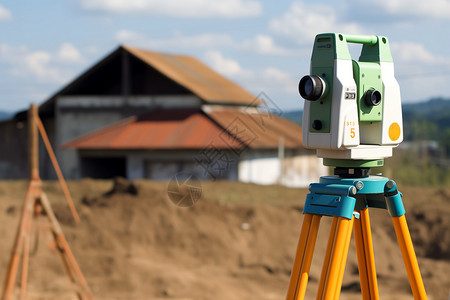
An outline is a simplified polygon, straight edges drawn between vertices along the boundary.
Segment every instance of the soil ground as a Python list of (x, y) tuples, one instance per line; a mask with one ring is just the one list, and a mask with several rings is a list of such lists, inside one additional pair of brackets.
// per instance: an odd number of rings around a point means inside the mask
[[(132, 190), (113, 188), (113, 181), (85, 179), (68, 183), (82, 222), (75, 226), (58, 182), (44, 182), (43, 187), (61, 224), (66, 237), (96, 299), (284, 299), (302, 220), (301, 210), (308, 190), (287, 188), (279, 186), (262, 186), (232, 182), (201, 182), (203, 196), (192, 208), (178, 208), (168, 199), (167, 182), (136, 181)], [(450, 188), (428, 189), (413, 187), (401, 187), (407, 212), (407, 217), (429, 299), (448, 299), (450, 290)], [(386, 211), (373, 209), (371, 219), (376, 265), (381, 299), (413, 299), (390, 217)], [(30, 259), (28, 299), (76, 299), (58, 255), (49, 249), (45, 234), (41, 234), (36, 244), (38, 248)], [(4, 277), (27, 188), (27, 181), (1, 181), (0, 186), (0, 283)], [(311, 270), (306, 299), (313, 299), (316, 291), (330, 226), (329, 218), (323, 217)], [(352, 240), (340, 299), (361, 299), (355, 248)]]

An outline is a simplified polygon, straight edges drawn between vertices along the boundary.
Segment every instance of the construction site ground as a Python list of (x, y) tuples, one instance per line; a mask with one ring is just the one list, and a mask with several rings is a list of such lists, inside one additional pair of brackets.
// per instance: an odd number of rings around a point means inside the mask
[[(87, 280), (95, 299), (215, 299), (284, 299), (302, 220), (302, 209), (308, 189), (296, 189), (277, 186), (263, 186), (226, 181), (201, 182), (203, 196), (192, 208), (179, 208), (169, 200), (167, 192), (168, 182), (134, 181), (131, 190), (125, 181), (121, 181), (122, 187), (113, 184), (113, 180), (100, 180), (85, 179), (68, 183), (82, 222), (76, 226), (57, 181), (43, 182), (43, 189), (47, 194), (73, 252)], [(400, 186), (407, 212), (407, 218), (429, 299), (448, 299), (450, 291), (450, 188), (430, 189)], [(391, 220), (387, 211), (371, 209), (371, 220), (380, 299), (413, 299)], [(28, 299), (77, 299), (58, 254), (49, 248), (47, 235), (44, 230), (37, 241), (33, 237), (28, 285)], [(3, 282), (27, 187), (27, 181), (0, 181), (0, 282)], [(306, 299), (313, 299), (316, 291), (330, 226), (330, 218), (323, 216), (311, 270)], [(352, 237), (345, 275), (340, 299), (361, 299), (356, 254)]]

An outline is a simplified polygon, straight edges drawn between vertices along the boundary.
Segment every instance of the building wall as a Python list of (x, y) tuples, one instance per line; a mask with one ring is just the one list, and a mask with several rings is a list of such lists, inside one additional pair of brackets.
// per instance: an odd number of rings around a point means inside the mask
[(280, 159), (277, 153), (273, 152), (259, 153), (248, 153), (239, 163), (239, 175), (238, 177), (239, 181), (265, 185), (276, 184), (292, 187), (306, 187), (313, 182), (317, 182), (320, 176), (328, 175), (328, 168), (322, 165), (322, 159), (318, 158), (312, 151), (300, 151), (295, 153), (286, 153), (284, 159)]
[[(127, 150), (106, 151), (98, 150), (83, 150), (78, 152), (81, 162), (88, 161), (91, 166), (95, 165), (95, 169), (106, 169), (111, 167), (107, 165), (102, 166), (103, 160), (106, 164), (114, 161), (118, 164), (125, 160), (125, 167), (126, 171), (122, 176), (132, 180), (142, 178), (157, 180), (169, 180), (175, 175), (181, 172), (187, 173), (193, 175), (200, 180), (238, 180), (237, 161), (228, 164), (226, 168), (221, 168), (221, 172), (217, 172), (217, 168), (210, 164), (205, 167), (198, 161), (200, 150), (159, 150), (161, 151)], [(85, 169), (86, 172), (81, 174), (82, 177), (95, 177), (90, 173), (93, 169)], [(99, 171), (95, 174), (103, 174), (104, 172)]]
[(319, 182), (319, 177), (329, 175), (329, 168), (323, 165), (323, 159), (318, 157), (314, 154), (306, 154), (293, 157), (288, 157), (283, 160), (283, 169), (282, 184), (286, 186), (293, 187), (308, 187), (310, 183)]
[[(216, 165), (213, 161), (202, 165), (200, 150), (166, 150), (156, 151), (118, 150), (114, 151), (90, 150), (79, 151), (79, 155), (82, 161), (89, 159), (91, 168), (104, 170), (111, 169), (110, 163), (117, 164), (114, 170), (120, 169), (124, 160), (126, 172), (117, 175), (124, 176), (131, 180), (143, 178), (155, 180), (169, 180), (175, 175), (181, 172), (193, 175), (200, 180), (233, 180), (266, 185), (279, 184), (291, 187), (306, 187), (313, 182), (318, 182), (320, 176), (328, 175), (329, 169), (323, 166), (321, 159), (317, 158), (313, 151), (302, 150), (298, 151), (286, 151), (285, 156), (281, 163), (275, 150), (264, 151), (248, 149), (239, 159), (228, 164)], [(81, 176), (93, 176), (86, 173)], [(218, 173), (217, 165), (222, 170)], [(102, 167), (102, 163), (109, 164)], [(229, 156), (233, 156), (230, 151)]]
[[(27, 120), (20, 121), (15, 120), (6, 121), (0, 122), (0, 179), (15, 179), (28, 178), (29, 174), (28, 165), (28, 124)], [(39, 166), (41, 179), (56, 179), (56, 175), (44, 145), (40, 136), (39, 139)], [(44, 126), (48, 137), (51, 143), (54, 141), (54, 119), (52, 118), (42, 120)]]
[[(56, 144), (60, 145), (73, 139), (90, 132), (99, 129), (133, 115), (138, 115), (150, 110), (158, 108), (170, 108), (179, 107), (183, 108), (196, 107), (200, 107), (201, 101), (197, 96), (131, 96), (127, 97), (115, 96), (62, 96), (58, 97), (55, 108), (56, 114)], [(80, 178), (81, 174), (80, 167), (81, 163), (75, 149), (57, 149), (57, 156), (64, 174), (65, 178), (75, 179)]]
[(200, 180), (238, 180), (237, 163), (229, 164), (225, 167), (222, 166), (220, 173), (213, 165), (200, 162), (198, 158), (200, 158), (200, 150), (174, 150), (172, 151), (156, 151), (144, 153), (130, 153), (127, 157), (127, 177), (130, 179), (144, 178), (156, 180), (168, 180), (178, 173), (182, 172), (193, 175)]

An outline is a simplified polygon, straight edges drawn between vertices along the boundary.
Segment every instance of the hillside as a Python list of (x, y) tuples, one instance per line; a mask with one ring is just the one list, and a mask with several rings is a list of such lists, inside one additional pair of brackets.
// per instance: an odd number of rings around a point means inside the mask
[(0, 121), (3, 120), (11, 118), (13, 115), (13, 113), (4, 111), (0, 111)]
[[(167, 199), (167, 182), (153, 182), (141, 180), (134, 183), (138, 195), (128, 194), (112, 188), (112, 181), (86, 180), (68, 182), (83, 222), (75, 227), (57, 182), (44, 182), (44, 188), (61, 223), (66, 236), (96, 299), (234, 299), (284, 299), (289, 280), (289, 275), (302, 220), (301, 212), (307, 189), (291, 189), (278, 186), (262, 186), (232, 182), (202, 182), (203, 198), (192, 208), (178, 208)], [(450, 285), (450, 236), (448, 232), (450, 225), (450, 189), (423, 189), (403, 187), (402, 190), (407, 208), (407, 215), (425, 283), (430, 299), (447, 299)], [(385, 211), (372, 210), (371, 217), (380, 294), (381, 299), (412, 299), (405, 271), (390, 219)], [(49, 251), (46, 238), (42, 234), (37, 251), (30, 259), (29, 299), (74, 299), (60, 259), (56, 253)], [(27, 185), (25, 181), (0, 181), (0, 282), (3, 282), (4, 271), (8, 260)], [(307, 299), (311, 299), (316, 291), (330, 223), (329, 218), (323, 218), (312, 266)], [(342, 299), (361, 299), (355, 251), (352, 241), (345, 274)]]

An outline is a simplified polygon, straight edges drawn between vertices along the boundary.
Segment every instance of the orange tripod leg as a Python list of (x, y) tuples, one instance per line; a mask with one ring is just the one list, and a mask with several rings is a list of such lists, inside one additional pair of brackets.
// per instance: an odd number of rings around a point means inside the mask
[(344, 274), (346, 262), (348, 256), (348, 252), (350, 244), (351, 237), (354, 221), (355, 218), (353, 217), (347, 229), (345, 244), (345, 248), (343, 250), (343, 254), (341, 257), (339, 269), (339, 273), (337, 289), (335, 293), (335, 300), (338, 300), (341, 290)]
[(22, 266), (21, 283), (20, 296), (20, 300), (25, 300), (26, 298), (26, 293), (28, 274), (29, 260), (30, 252), (30, 242), (31, 230), (33, 218), (32, 213), (31, 215), (30, 213), (25, 226), (25, 230), (23, 233), (23, 249)]
[(333, 217), (332, 225), (331, 226), (330, 233), (327, 245), (326, 253), (324, 259), (323, 265), (321, 273), (317, 295), (317, 300), (321, 299), (323, 292), (324, 287), (329, 266), (332, 252), (334, 244), (334, 240), (336, 235), (337, 223), (338, 218), (337, 217)]
[(18, 230), (16, 235), (12, 252), (8, 268), (6, 274), (1, 297), (1, 300), (8, 300), (11, 298), (16, 280), (17, 272), (26, 241), (24, 234), (27, 231), (28, 225), (32, 217), (32, 211), (34, 206), (35, 200), (34, 194), (36, 193), (35, 188), (32, 183), (28, 188), (23, 208), (20, 222)]
[(58, 251), (61, 255), (63, 262), (69, 277), (73, 283), (77, 284), (81, 288), (77, 292), (79, 299), (85, 299), (92, 300), (92, 294), (82, 273), (75, 259), (65, 238), (61, 228), (51, 207), (47, 197), (45, 193), (41, 193), (40, 197), (40, 201), (45, 212), (50, 222), (51, 226), (51, 230), (53, 234), (57, 247)]
[(363, 300), (379, 300), (378, 286), (377, 281), (373, 248), (368, 208), (360, 211), (360, 219), (355, 219), (355, 243), (356, 247), (361, 288)]
[[(342, 217), (333, 217), (333, 221), (337, 218), (337, 224), (335, 229), (332, 225), (332, 233), (331, 231), (329, 242), (332, 241), (332, 246), (328, 245), (327, 252), (327, 256), (330, 249), (330, 257), (325, 259), (319, 287), (319, 292), (316, 299), (329, 300), (333, 300), (339, 298), (341, 282), (340, 278), (343, 273), (342, 268), (345, 268), (345, 262), (349, 245), (350, 239), (353, 223), (353, 219), (350, 220)], [(335, 237), (331, 240), (332, 234)]]
[(300, 235), (293, 267), (290, 280), (288, 292), (286, 298), (288, 300), (300, 300), (304, 299), (311, 263), (321, 217), (319, 215), (305, 214)]
[(420, 272), (417, 260), (409, 231), (406, 220), (405, 215), (402, 215), (398, 217), (392, 217), (393, 222), (397, 238), (401, 251), (411, 288), (413, 293), (414, 299), (418, 299), (423, 300), (427, 298), (422, 278)]

